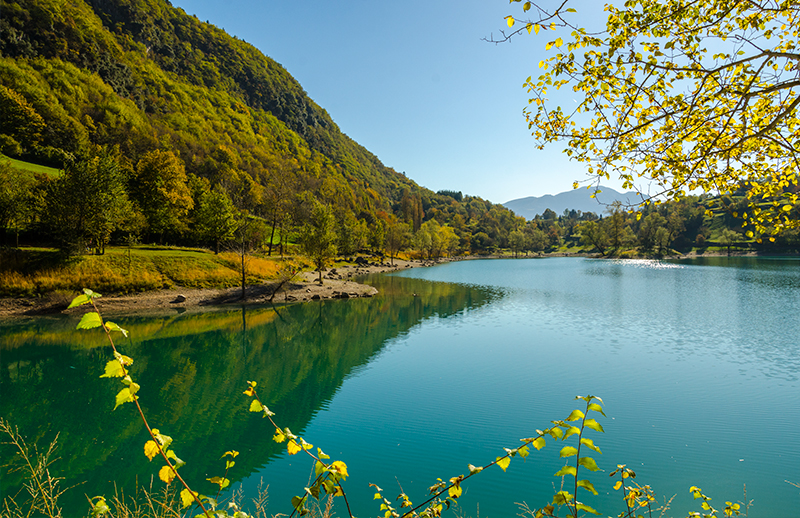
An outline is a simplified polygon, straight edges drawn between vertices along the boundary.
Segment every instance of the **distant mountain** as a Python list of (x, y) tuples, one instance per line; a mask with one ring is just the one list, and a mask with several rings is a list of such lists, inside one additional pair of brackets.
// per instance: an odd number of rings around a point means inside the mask
[(601, 192), (591, 199), (594, 190), (581, 188), (553, 195), (546, 195), (539, 197), (527, 197), (512, 200), (502, 204), (516, 214), (529, 220), (543, 213), (548, 208), (558, 215), (562, 214), (565, 209), (586, 212), (593, 212), (601, 216), (607, 206), (618, 200), (625, 204), (634, 204), (639, 202), (640, 197), (636, 192), (632, 191), (621, 193), (611, 188), (601, 186)]

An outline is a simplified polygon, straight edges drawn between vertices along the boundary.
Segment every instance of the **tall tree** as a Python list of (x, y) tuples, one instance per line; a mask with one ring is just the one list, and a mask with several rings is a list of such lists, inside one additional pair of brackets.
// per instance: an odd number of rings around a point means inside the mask
[(0, 160), (0, 226), (3, 230), (4, 234), (13, 231), (15, 235), (15, 246), (19, 246), (19, 232), (28, 220), (33, 209), (31, 197), (31, 190), (35, 181), (33, 177), (25, 172), (14, 170), (8, 161)]
[(233, 238), (238, 227), (237, 212), (229, 196), (221, 185), (217, 185), (212, 189), (206, 189), (199, 194), (199, 205), (195, 213), (195, 232), (201, 240), (213, 244), (215, 254), (219, 253), (220, 245)]
[(302, 229), (300, 236), (300, 241), (303, 252), (311, 259), (319, 274), (318, 282), (323, 285), (322, 272), (336, 253), (336, 247), (335, 218), (330, 207), (316, 201), (309, 219)]
[[(543, 35), (550, 55), (538, 64), (543, 73), (526, 81), (532, 103), (526, 117), (540, 147), (552, 142), (566, 141), (566, 154), (585, 164), (596, 182), (618, 173), (625, 189), (646, 187), (637, 185), (641, 177), (652, 185), (648, 195), (678, 199), (694, 189), (721, 195), (742, 189), (750, 205), (743, 218), (753, 223), (756, 233), (773, 234), (800, 225), (798, 213), (798, 175), (800, 171), (800, 55), (799, 51), (800, 3), (794, 0), (641, 0), (616, 7), (607, 3), (602, 17), (586, 12), (583, 19), (605, 24), (583, 28), (576, 25), (572, 0), (558, 1), (546, 5), (525, 1), (519, 20), (514, 14), (505, 18), (512, 31), (505, 38), (523, 32)], [(570, 87), (569, 109), (555, 105), (554, 89)], [(587, 10), (601, 4), (583, 4)]]
[(186, 216), (194, 205), (188, 185), (184, 165), (171, 151), (155, 150), (144, 155), (137, 164), (132, 184), (134, 196), (147, 220), (148, 227), (151, 233), (158, 235), (161, 241), (165, 234), (181, 234), (187, 229)]

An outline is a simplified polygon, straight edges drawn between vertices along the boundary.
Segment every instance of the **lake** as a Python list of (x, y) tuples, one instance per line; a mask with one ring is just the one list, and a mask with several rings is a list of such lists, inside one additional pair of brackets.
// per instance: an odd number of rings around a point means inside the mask
[[(174, 438), (173, 449), (188, 464), (180, 470), (202, 492), (213, 495), (215, 487), (203, 479), (223, 475), (222, 454), (229, 449), (241, 452), (228, 476), (250, 496), (262, 479), (269, 487), (270, 513), (291, 512), (290, 496), (302, 493), (314, 468), (306, 458), (290, 456), (272, 440), (272, 427), (247, 410), (246, 380), (257, 380), (261, 396), (279, 423), (348, 465), (347, 495), (356, 517), (379, 515), (369, 483), (379, 484), (390, 499), (403, 491), (419, 504), (435, 481), (467, 473), (467, 464), (483, 465), (581, 406), (572, 398), (589, 393), (604, 398), (606, 418), (597, 414), (605, 432), (590, 435), (603, 454), (592, 454), (602, 471), (588, 475), (600, 495), (579, 494), (580, 500), (611, 516), (625, 508), (607, 475), (620, 463), (636, 470), (638, 483), (652, 486), (660, 503), (674, 496), (667, 516), (682, 516), (699, 509), (687, 489), (699, 485), (719, 510), (728, 501), (753, 501), (749, 516), (796, 516), (800, 490), (786, 481), (800, 483), (800, 261), (796, 258), (719, 258), (681, 261), (620, 261), (571, 258), (465, 261), (369, 278), (382, 294), (374, 298), (169, 315), (113, 317), (133, 337), (117, 345), (135, 361), (132, 371), (151, 424)], [(52, 469), (77, 486), (63, 497), (68, 517), (86, 514), (84, 495), (112, 494), (114, 480), (122, 487), (146, 483), (162, 464), (149, 463), (142, 453), (146, 435), (131, 404), (112, 410), (119, 381), (98, 378), (111, 355), (99, 332), (73, 331), (77, 318), (58, 317), (0, 324), (0, 414), (43, 447), (59, 432), (59, 460)], [(565, 462), (557, 455), (563, 444), (548, 440), (548, 446), (524, 459), (514, 458), (505, 474), (496, 467), (466, 481), (458, 512), (462, 516), (515, 516), (522, 501), (535, 508), (547, 504), (561, 480), (552, 476)], [(17, 490), (19, 475), (2, 472), (3, 494)], [(2, 446), (2, 463), (11, 459), (11, 449)]]

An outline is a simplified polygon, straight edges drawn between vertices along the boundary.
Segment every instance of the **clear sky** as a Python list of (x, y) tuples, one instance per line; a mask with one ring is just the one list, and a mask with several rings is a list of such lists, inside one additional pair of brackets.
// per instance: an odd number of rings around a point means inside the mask
[(315, 102), (326, 109), (342, 131), (380, 158), (382, 162), (432, 190), (450, 189), (501, 203), (521, 197), (554, 194), (572, 189), (573, 181), (586, 179), (584, 166), (569, 161), (557, 145), (542, 151), (536, 149), (522, 113), (529, 98), (522, 84), (529, 75), (539, 75), (538, 63), (545, 55), (546, 35), (517, 37), (509, 43), (497, 45), (481, 40), (506, 28), (504, 16), (522, 14), (521, 4), (500, 0), (406, 0), (393, 2), (317, 0), (172, 0), (174, 5), (248, 42), (285, 67), (297, 79)]

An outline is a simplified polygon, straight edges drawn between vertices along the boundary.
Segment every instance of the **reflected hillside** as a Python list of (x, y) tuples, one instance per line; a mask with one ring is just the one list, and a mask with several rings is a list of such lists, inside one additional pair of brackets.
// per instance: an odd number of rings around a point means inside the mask
[[(159, 317), (114, 318), (117, 323), (131, 332), (131, 339), (117, 342), (119, 348), (135, 360), (131, 375), (141, 385), (140, 398), (151, 424), (175, 439), (173, 450), (188, 463), (180, 472), (202, 492), (212, 492), (213, 486), (204, 479), (222, 473), (221, 455), (232, 448), (241, 452), (229, 477), (234, 483), (264, 465), (283, 450), (271, 440), (272, 431), (265, 421), (247, 412), (247, 398), (242, 394), (246, 380), (258, 380), (260, 394), (282, 425), (300, 433), (319, 409), (324, 408), (353, 369), (368, 362), (390, 340), (430, 317), (445, 317), (486, 304), (494, 294), (475, 288), (382, 275), (369, 281), (382, 291), (376, 298), (321, 302), (271, 308), (241, 308), (229, 311)], [(59, 460), (53, 471), (66, 479), (64, 485), (83, 484), (68, 493), (64, 502), (68, 517), (85, 513), (85, 495), (111, 494), (114, 482), (130, 490), (136, 480), (147, 481), (162, 465), (155, 460), (151, 465), (141, 451), (147, 436), (133, 405), (124, 405), (113, 411), (114, 395), (120, 388), (118, 381), (98, 378), (112, 355), (99, 331), (73, 331), (78, 318), (49, 318), (1, 325), (0, 414), (18, 427), (29, 440), (43, 446), (59, 433)], [(3, 471), (2, 492), (6, 495), (20, 487), (19, 474)], [(8, 464), (14, 453), (3, 445), (2, 464)]]

